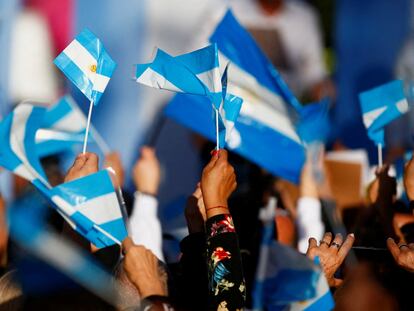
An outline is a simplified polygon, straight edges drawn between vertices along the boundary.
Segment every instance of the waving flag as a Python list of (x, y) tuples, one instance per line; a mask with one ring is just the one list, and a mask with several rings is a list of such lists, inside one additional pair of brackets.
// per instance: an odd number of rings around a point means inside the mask
[(207, 96), (217, 109), (218, 109), (222, 101), (222, 88), (219, 67), (217, 45), (211, 45), (201, 49), (189, 53), (174, 57), (159, 49), (153, 62), (148, 64), (139, 64), (136, 68), (136, 81), (141, 84), (152, 87), (177, 92)]
[(43, 190), (45, 186), (48, 187), (48, 182), (45, 174), (42, 168), (36, 151), (35, 138), (36, 132), (41, 125), (45, 114), (45, 108), (35, 107), (29, 104), (19, 104), (0, 124), (0, 165), (17, 175), (35, 184)]
[(54, 61), (55, 64), (79, 89), (86, 97), (96, 105), (99, 101), (106, 88), (113, 73), (116, 67), (116, 63), (114, 62), (106, 51), (101, 42), (90, 30), (84, 29), (63, 51), (62, 53), (58, 55)]
[[(229, 61), (227, 92), (243, 99), (243, 104), (228, 143), (229, 148), (266, 169), (273, 174), (294, 182), (298, 182), (305, 155), (301, 141), (296, 132), (295, 125), (298, 115), (297, 110), (302, 109), (299, 101), (295, 98), (278, 73), (245, 29), (239, 24), (229, 10), (209, 40), (217, 44), (219, 51), (219, 63), (223, 68)], [(208, 138), (214, 141), (212, 125), (202, 120), (206, 114), (212, 113), (205, 98), (183, 94), (177, 94), (166, 108), (166, 115)]]
[[(36, 137), (37, 151), (39, 156), (41, 157), (73, 149), (73, 145), (78, 145), (83, 143), (86, 129), (87, 119), (83, 113), (74, 101), (71, 96), (68, 95), (63, 97), (46, 111), (43, 123), (42, 128), (38, 130)], [(99, 135), (93, 126), (91, 124), (91, 132), (94, 139)]]
[(328, 137), (329, 133), (330, 124), (329, 119), (329, 105), (330, 103), (328, 99), (323, 99), (321, 102), (308, 104), (303, 107), (300, 111), (300, 119), (297, 125), (297, 130), (298, 134), (303, 142), (310, 144), (314, 142), (320, 142), (324, 143)]
[(404, 94), (403, 80), (396, 80), (362, 93), (359, 95), (364, 124), (367, 129), (369, 138), (377, 145), (385, 146), (384, 135), (384, 127), (392, 121), (406, 113), (409, 109), (408, 102)]
[(125, 224), (118, 199), (108, 172), (104, 170), (97, 173), (63, 184), (51, 189), (50, 196), (51, 200), (63, 211), (69, 223), (81, 234), (97, 247), (102, 247), (114, 245), (116, 239), (120, 243), (127, 237), (127, 233)]

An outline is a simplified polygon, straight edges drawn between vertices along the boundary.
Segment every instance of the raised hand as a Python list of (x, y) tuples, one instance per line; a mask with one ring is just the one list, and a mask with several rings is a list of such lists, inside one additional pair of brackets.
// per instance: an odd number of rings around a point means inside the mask
[(317, 256), (318, 256), (323, 270), (328, 282), (329, 286), (334, 287), (339, 287), (343, 281), (343, 280), (335, 278), (334, 275), (345, 259), (351, 248), (354, 242), (355, 238), (353, 234), (349, 234), (343, 243), (343, 235), (337, 234), (333, 240), (333, 234), (329, 232), (324, 234), (324, 238), (320, 241), (319, 247), (317, 241), (313, 238), (309, 238), (309, 244), (306, 256), (313, 260)]
[(222, 213), (228, 213), (227, 206), (228, 208), (227, 202), (230, 195), (237, 188), (236, 176), (233, 167), (228, 162), (228, 155), (227, 151), (222, 149), (215, 153), (212, 157), (210, 161), (205, 167), (202, 174), (201, 183), (201, 188), (205, 206), (207, 218), (209, 218)]
[(107, 168), (111, 168), (115, 173), (115, 187), (120, 188), (122, 188), (124, 184), (124, 171), (121, 159), (119, 153), (115, 152), (113, 152), (106, 155), (105, 156), (105, 165), (103, 165)]
[(97, 172), (98, 168), (99, 159), (97, 155), (93, 153), (87, 153), (83, 154), (79, 154), (76, 158), (73, 165), (69, 170), (66, 176), (64, 181), (67, 182), (75, 180)]
[(190, 233), (204, 232), (204, 226), (206, 219), (206, 213), (200, 183), (198, 183), (196, 188), (192, 195), (188, 198), (187, 203), (185, 209), (185, 216), (188, 228)]
[(410, 201), (414, 200), (414, 154), (413, 157), (406, 163), (404, 173), (404, 185), (406, 193)]
[(135, 286), (138, 290), (142, 298), (154, 295), (163, 296), (167, 296), (167, 291), (165, 283), (165, 276), (160, 270), (157, 257), (149, 250), (143, 246), (135, 245), (129, 237), (123, 241), (122, 246), (125, 257), (123, 263), (123, 268), (128, 278)]
[(409, 244), (399, 243), (399, 245), (398, 246), (392, 238), (388, 238), (387, 241), (387, 246), (395, 260), (398, 265), (404, 269), (410, 272), (414, 272), (414, 243)]
[(155, 153), (155, 149), (145, 146), (141, 148), (141, 153), (140, 157), (135, 164), (133, 171), (133, 179), (137, 190), (141, 192), (153, 195), (157, 195), (160, 182), (160, 165)]

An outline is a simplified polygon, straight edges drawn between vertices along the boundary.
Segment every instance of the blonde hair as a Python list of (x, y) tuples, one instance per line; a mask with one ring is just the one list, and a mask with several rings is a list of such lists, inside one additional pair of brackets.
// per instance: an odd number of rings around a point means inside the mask
[(0, 279), (0, 310), (21, 310), (23, 303), (23, 293), (20, 285), (15, 279), (16, 270), (12, 270), (3, 275)]

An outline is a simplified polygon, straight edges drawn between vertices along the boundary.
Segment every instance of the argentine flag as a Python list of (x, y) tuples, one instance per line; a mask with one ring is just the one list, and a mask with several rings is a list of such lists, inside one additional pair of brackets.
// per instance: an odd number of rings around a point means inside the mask
[[(78, 145), (83, 143), (84, 139), (87, 121), (86, 117), (74, 101), (71, 96), (68, 95), (61, 98), (58, 102), (47, 109), (43, 122), (42, 128), (37, 131), (36, 136), (37, 151), (39, 156), (42, 157), (52, 154), (54, 154), (72, 149), (74, 145)], [(92, 134), (96, 133), (96, 130), (91, 125), (91, 130)]]
[(46, 176), (36, 152), (35, 137), (37, 131), (42, 124), (46, 109), (23, 103), (17, 106), (9, 115), (4, 118), (0, 124), (0, 165), (17, 175), (35, 184), (41, 191), (45, 191), (49, 185)]
[(21, 104), (0, 123), (0, 165), (32, 183), (43, 195), (53, 202), (56, 209), (73, 228), (83, 235), (92, 243), (99, 247), (109, 246), (115, 243), (119, 244), (126, 235), (126, 231), (119, 202), (108, 172), (104, 171), (52, 188), (40, 163), (35, 140), (36, 133), (43, 123), (46, 109), (28, 104)]
[(377, 145), (385, 146), (384, 135), (384, 127), (397, 118), (409, 111), (409, 105), (407, 99), (404, 93), (404, 86), (402, 80), (396, 80), (364, 92), (359, 95), (363, 120), (363, 122), (367, 130), (369, 138)]
[[(230, 149), (243, 156), (266, 169), (273, 174), (293, 182), (298, 182), (305, 155), (302, 143), (296, 131), (295, 126), (301, 106), (299, 102), (291, 92), (278, 73), (248, 33), (237, 21), (230, 11), (228, 11), (210, 38), (211, 42), (217, 44), (219, 52), (219, 63), (223, 73), (225, 65), (229, 62), (228, 73), (227, 93), (243, 99), (243, 104), (233, 130), (229, 136), (227, 144)], [(166, 115), (206, 137), (214, 141), (214, 127), (203, 119), (205, 115), (211, 115), (212, 109), (207, 105), (208, 101), (203, 97), (186, 94), (177, 94), (165, 109)]]
[(209, 127), (212, 135), (218, 128), (218, 142), (219, 148), (224, 148), (225, 144), (230, 138), (231, 133), (240, 111), (243, 101), (240, 97), (227, 93), (227, 72), (228, 64), (223, 70), (223, 76), (220, 70), (217, 46), (215, 43), (204, 48), (185, 54), (173, 57), (159, 49), (153, 62), (148, 64), (141, 64), (136, 66), (136, 81), (141, 84), (152, 87), (176, 92), (202, 96), (212, 103), (215, 110), (207, 113), (203, 117), (211, 115), (214, 116), (214, 111), (218, 112), (217, 128)]
[(61, 54), (58, 55), (54, 61), (55, 65), (67, 76), (72, 83), (76, 85), (85, 96), (96, 105), (99, 101), (106, 88), (113, 73), (116, 67), (116, 63), (111, 58), (98, 38), (88, 29), (84, 29), (64, 50)]
[(127, 237), (127, 232), (125, 223), (118, 198), (113, 185), (109, 174), (107, 170), (103, 170), (93, 174), (58, 186), (50, 190), (50, 199), (54, 203), (64, 212), (64, 217), (72, 226), (75, 229), (98, 248), (119, 244)]
[(138, 64), (136, 67), (136, 81), (141, 84), (152, 87), (177, 92), (181, 92), (191, 94), (207, 96), (218, 110), (222, 101), (222, 89), (217, 46), (214, 44), (201, 49), (185, 54), (174, 57), (159, 49), (152, 63), (146, 64)]

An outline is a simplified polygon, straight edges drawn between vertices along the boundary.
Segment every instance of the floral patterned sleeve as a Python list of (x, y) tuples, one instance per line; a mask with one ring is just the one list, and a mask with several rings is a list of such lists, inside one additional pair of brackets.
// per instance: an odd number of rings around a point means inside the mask
[(215, 216), (207, 220), (206, 226), (207, 240), (207, 255), (209, 288), (209, 310), (227, 311), (242, 310), (245, 305), (245, 285), (242, 268), (241, 258), (237, 235), (234, 227), (232, 218), (230, 214), (224, 214)]

